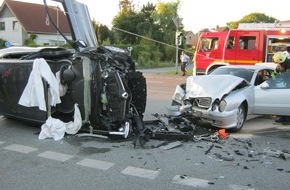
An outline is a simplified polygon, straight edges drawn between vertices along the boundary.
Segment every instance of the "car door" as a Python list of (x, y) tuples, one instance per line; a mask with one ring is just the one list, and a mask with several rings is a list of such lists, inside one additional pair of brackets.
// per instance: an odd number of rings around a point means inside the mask
[[(7, 116), (7, 117), (24, 119), (30, 121), (40, 123), (44, 122), (47, 118), (47, 112), (39, 110), (39, 107), (26, 107), (19, 104), (19, 100), (28, 82), (33, 65), (33, 60), (19, 60), (17, 59), (13, 60), (9, 60), (5, 59), (0, 61), (0, 114)], [(45, 82), (45, 92), (47, 92), (47, 87)], [(47, 93), (44, 94), (47, 95)]]
[(284, 73), (276, 76), (255, 87), (254, 91), (255, 93), (254, 114), (273, 115), (290, 115), (290, 73)]

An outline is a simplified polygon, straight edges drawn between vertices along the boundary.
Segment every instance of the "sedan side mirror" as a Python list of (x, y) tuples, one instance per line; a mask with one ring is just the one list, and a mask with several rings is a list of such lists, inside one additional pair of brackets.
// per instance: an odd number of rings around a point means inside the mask
[(269, 84), (266, 82), (264, 82), (260, 85), (261, 89), (268, 89), (269, 88)]

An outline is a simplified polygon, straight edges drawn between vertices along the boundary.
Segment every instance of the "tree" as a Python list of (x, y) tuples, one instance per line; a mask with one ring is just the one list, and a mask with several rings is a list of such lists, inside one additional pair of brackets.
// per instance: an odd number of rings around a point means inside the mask
[(127, 12), (124, 10), (116, 16), (113, 20), (113, 28), (119, 29), (130, 32), (130, 33), (125, 33), (125, 32), (118, 30), (114, 30), (115, 35), (117, 35), (119, 40), (119, 43), (130, 44), (138, 44), (140, 39), (137, 36), (130, 34), (131, 33), (136, 34), (138, 34), (138, 31), (136, 26), (143, 21), (143, 19), (140, 14), (135, 13), (137, 12), (129, 11)]
[(29, 39), (26, 39), (24, 43), (24, 45), (32, 47), (36, 47), (37, 45), (35, 41), (35, 39), (39, 36), (35, 35), (37, 34), (31, 33)]
[[(177, 13), (179, 5), (179, 0), (174, 3), (162, 3), (160, 2), (155, 5), (151, 3), (144, 4), (139, 11), (135, 10), (133, 5), (130, 2), (132, 1), (125, 1), (123, 0), (119, 2), (120, 7), (120, 11), (117, 16), (114, 17), (113, 22), (113, 31), (116, 42), (124, 44), (136, 45), (140, 44), (144, 46), (146, 50), (139, 50), (145, 51), (151, 54), (151, 57), (157, 58), (160, 60), (174, 60), (174, 50), (172, 47), (164, 45), (169, 44), (174, 46), (175, 42), (175, 35), (176, 27), (172, 19), (178, 17)], [(169, 51), (168, 48), (171, 48), (173, 51)]]
[(176, 27), (172, 19), (178, 17), (178, 15), (177, 13), (179, 5), (179, 1), (175, 2), (167, 3), (158, 2), (155, 10), (152, 16), (153, 16), (154, 22), (158, 24), (159, 31), (161, 32), (162, 36), (162, 41), (170, 44), (174, 44), (175, 42), (175, 35)]
[(147, 3), (147, 5), (143, 5), (143, 6), (140, 13), (139, 13), (141, 18), (142, 16), (143, 20), (143, 21), (137, 24), (139, 25), (135, 26), (137, 27), (137, 31), (139, 35), (145, 36), (149, 38), (152, 38), (157, 39), (155, 38), (154, 38), (154, 34), (156, 34), (158, 30), (157, 26), (156, 26), (152, 17), (152, 13), (154, 12), (156, 6), (151, 3)]
[(96, 37), (97, 35), (98, 44), (102, 45), (105, 41), (110, 41), (108, 42), (113, 43), (112, 33), (109, 28), (105, 25), (99, 24), (95, 22), (97, 21), (93, 20), (93, 27), (95, 31)]
[(119, 3), (119, 8), (121, 11), (122, 13), (123, 10), (127, 12), (132, 11), (133, 11), (133, 9), (132, 0), (120, 0)]
[(4, 39), (0, 38), (0, 48), (4, 48), (5, 47), (5, 43), (6, 41)]
[(268, 16), (263, 13), (259, 13), (255, 12), (250, 14), (249, 14), (245, 16), (241, 19), (237, 21), (228, 22), (227, 25), (228, 26), (231, 28), (235, 29), (238, 28), (239, 23), (270, 23), (274, 23), (277, 19), (273, 17)]

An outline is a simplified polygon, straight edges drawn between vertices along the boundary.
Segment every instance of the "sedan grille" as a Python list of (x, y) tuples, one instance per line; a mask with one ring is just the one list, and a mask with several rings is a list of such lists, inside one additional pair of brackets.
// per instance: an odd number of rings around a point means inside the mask
[(202, 98), (195, 98), (194, 101), (195, 103), (198, 107), (208, 109), (210, 107), (212, 99), (209, 97), (204, 97)]

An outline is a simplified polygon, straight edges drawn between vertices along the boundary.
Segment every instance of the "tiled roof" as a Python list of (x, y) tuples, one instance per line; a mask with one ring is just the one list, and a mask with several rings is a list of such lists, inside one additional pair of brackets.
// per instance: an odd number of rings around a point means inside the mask
[[(49, 25), (46, 24), (47, 16), (46, 9), (45, 11), (45, 6), (41, 4), (36, 4), (30, 3), (11, 0), (5, 0), (5, 2), (4, 2), (19, 21), (23, 27), (26, 32), (37, 33), (56, 33), (56, 28), (52, 25), (51, 21)], [(57, 8), (58, 10), (58, 19), (59, 27), (62, 32), (67, 34), (71, 33), (67, 19), (63, 11), (61, 10), (57, 7), (49, 7), (49, 11), (53, 20), (57, 26)], [(2, 8), (4, 7), (3, 5)]]

